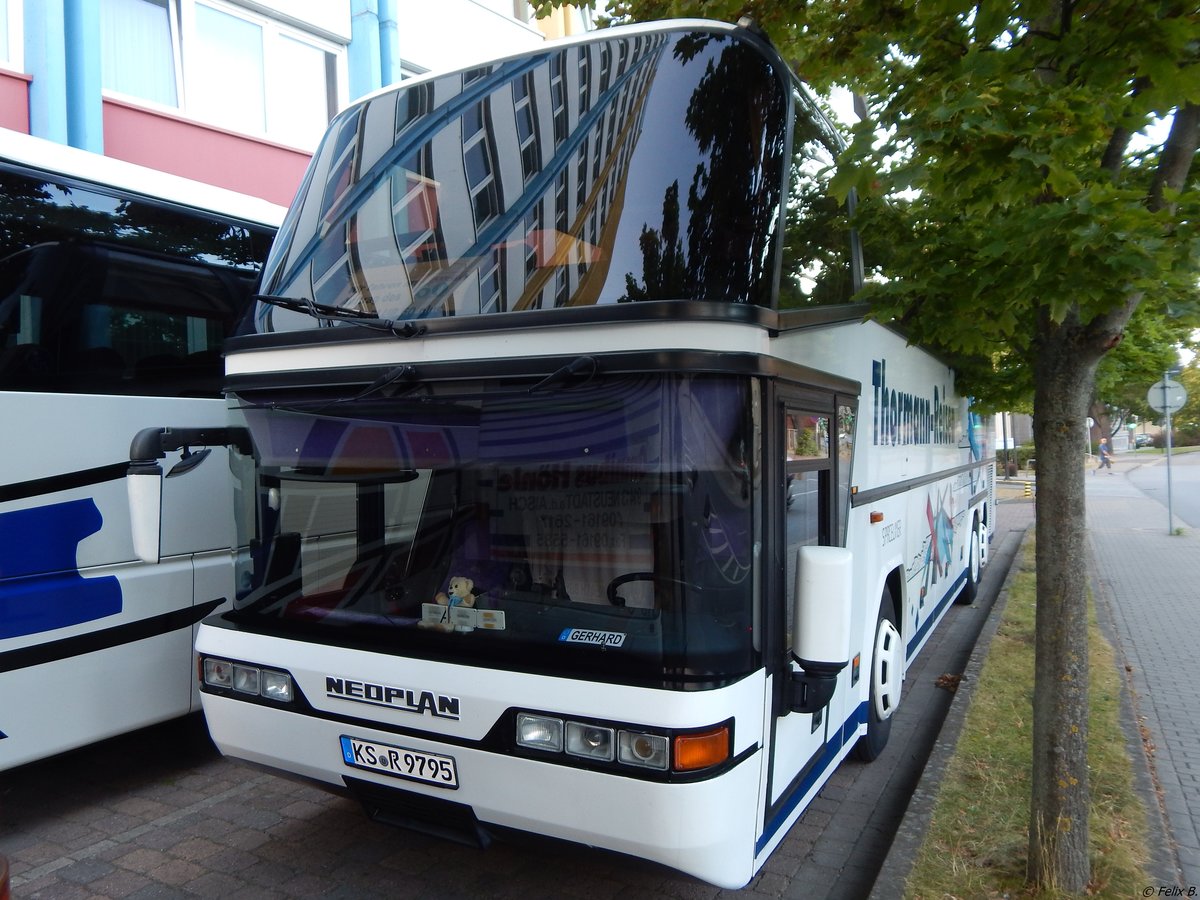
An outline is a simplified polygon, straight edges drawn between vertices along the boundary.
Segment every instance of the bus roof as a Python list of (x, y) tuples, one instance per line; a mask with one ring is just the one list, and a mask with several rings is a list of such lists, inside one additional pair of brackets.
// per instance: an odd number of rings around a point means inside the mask
[(232, 218), (277, 228), (286, 212), (285, 208), (260, 198), (242, 194), (223, 188), (6, 129), (0, 129), (0, 164), (10, 162), (51, 174), (58, 174), (156, 198)]

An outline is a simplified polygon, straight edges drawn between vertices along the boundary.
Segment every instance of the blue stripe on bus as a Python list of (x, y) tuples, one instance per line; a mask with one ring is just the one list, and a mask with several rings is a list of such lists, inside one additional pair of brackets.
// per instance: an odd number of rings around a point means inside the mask
[(933, 612), (927, 617), (925, 621), (916, 631), (910, 640), (906, 649), (908, 659), (911, 660), (915, 655), (917, 649), (930, 631), (934, 628), (950, 604), (958, 595), (967, 577), (967, 573), (965, 569), (956, 579)]
[(864, 700), (841, 725), (832, 739), (823, 745), (818, 759), (801, 782), (792, 788), (789, 798), (772, 819), (765, 826), (762, 834), (756, 843), (755, 853), (756, 857), (772, 839), (810, 790), (819, 782), (824, 779), (827, 773), (834, 765), (839, 753), (848, 740), (852, 739), (859, 727), (867, 722), (868, 703)]
[(119, 613), (122, 608), (122, 594), (119, 580), (113, 575), (86, 579), (78, 571), (77, 554), (79, 542), (102, 529), (103, 519), (93, 499), (89, 498), (0, 514), (0, 639), (36, 634), (90, 621)]

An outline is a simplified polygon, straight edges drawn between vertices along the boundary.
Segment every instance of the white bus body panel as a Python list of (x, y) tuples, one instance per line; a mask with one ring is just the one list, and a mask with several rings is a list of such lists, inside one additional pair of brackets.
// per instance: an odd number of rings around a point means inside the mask
[[(772, 341), (772, 354), (858, 381), (862, 384), (856, 427), (852, 484), (859, 496), (991, 458), (992, 447), (985, 441), (974, 445), (964, 400), (956, 395), (953, 371), (934, 357), (908, 345), (903, 336), (875, 322), (863, 322), (785, 333)], [(960, 589), (969, 551), (971, 501), (987, 488), (986, 474), (977, 468), (852, 507), (846, 541), (856, 559), (856, 595), (864, 597), (862, 631), (865, 648), (870, 646), (877, 606), (889, 571), (903, 569), (903, 597), (897, 597), (903, 611), (901, 629), (911, 661)], [(901, 410), (906, 403), (944, 406), (941, 421)], [(871, 512), (883, 514), (880, 523), (869, 522)], [(937, 430), (938, 440), (927, 439), (929, 428)], [(927, 411), (936, 418), (940, 410)]]
[[(0, 716), (7, 736), (0, 744), (0, 770), (12, 767), (185, 714), (192, 710), (193, 668), (179, 662), (190, 655), (191, 628), (184, 628), (138, 641), (0, 674)], [(175, 608), (191, 606), (191, 561), (186, 559), (164, 561), (153, 593), (140, 584), (124, 591), (131, 602), (112, 620), (128, 622)], [(53, 632), (53, 639), (85, 638), (97, 629), (93, 622)], [(1, 651), (13, 641), (0, 641)], [(121, 584), (132, 583), (126, 572)], [(104, 577), (104, 568), (93, 577)]]
[[(202, 624), (196, 652), (244, 659), (290, 671), (308, 701), (319, 711), (374, 719), (386, 725), (474, 741), (484, 737), (504, 711), (514, 706), (551, 709), (565, 716), (578, 715), (675, 728), (704, 727), (735, 716), (733, 756), (743, 756), (724, 776), (683, 784), (666, 784), (490, 752), (364, 726), (346, 724), (207, 694), (202, 695), (212, 737), (223, 753), (342, 787), (343, 775), (470, 805), (481, 822), (562, 838), (651, 859), (727, 887), (740, 887), (753, 875), (754, 838), (758, 830), (765, 687), (761, 672), (721, 690), (682, 693), (589, 682), (585, 692), (576, 680), (481, 669), (238, 633)], [(345, 766), (339, 744), (341, 734), (455, 757), (460, 787), (456, 790), (423, 785)], [(456, 721), (325, 697), (326, 676), (425, 690), (460, 698), (462, 715)]]
[(501, 329), (485, 336), (456, 334), (430, 335), (413, 342), (369, 342), (291, 347), (230, 355), (226, 360), (226, 372), (231, 376), (265, 373), (346, 368), (350, 366), (394, 366), (481, 358), (480, 353), (493, 360), (545, 356), (589, 355), (614, 352), (689, 350), (760, 354), (768, 352), (768, 337), (760, 327), (740, 324), (679, 321), (587, 325), (581, 328), (538, 327)]
[[(130, 440), (141, 428), (167, 426), (222, 426), (228, 418), (223, 400), (214, 399), (0, 391), (0, 406), (6, 430), (0, 445), (0, 468), (5, 486), (48, 480), (25, 496), (0, 502), (0, 526), (18, 563), (0, 567), (6, 591), (37, 593), (40, 602), (6, 607), (12, 618), (0, 618), (0, 771), (198, 709), (199, 705), (191, 646), (195, 628), (192, 606), (232, 596), (234, 531), (228, 452), (218, 448), (192, 472), (163, 481), (162, 564), (153, 567), (137, 561), (132, 547), (125, 480), (123, 475), (75, 488), (53, 483), (93, 469), (128, 464)], [(109, 195), (111, 191), (276, 229), (286, 210), (268, 201), (0, 128), (0, 162), (39, 177), (66, 176)], [(183, 625), (136, 639), (148, 620), (183, 612)], [(167, 471), (180, 457), (173, 452), (163, 463)]]
[[(163, 562), (150, 566), (137, 560), (133, 550), (124, 477), (0, 503), (0, 525), (39, 545), (39, 556), (60, 561), (62, 568), (28, 572), (21, 577), (22, 589), (38, 597), (28, 620), (6, 620), (0, 633), (0, 655), (19, 650), (35, 654), (61, 642), (65, 654), (44, 663), (0, 673), (0, 770), (199, 709), (191, 651), (194, 626), (188, 620), (168, 632), (78, 654), (70, 643), (191, 609), (195, 603), (232, 596), (234, 527), (227, 451), (218, 449), (195, 469), (178, 478), (164, 479), (164, 503), (176, 514), (163, 517)], [(39, 454), (24, 452), (23, 442), (5, 441), (0, 447), (0, 465), (9, 484), (48, 478), (127, 461), (130, 436), (149, 424), (162, 422), (198, 426), (222, 422), (225, 414), (223, 401), (0, 392), (0, 408), (30, 436), (35, 436)], [(179, 457), (171, 453), (165, 462), (168, 469)]]

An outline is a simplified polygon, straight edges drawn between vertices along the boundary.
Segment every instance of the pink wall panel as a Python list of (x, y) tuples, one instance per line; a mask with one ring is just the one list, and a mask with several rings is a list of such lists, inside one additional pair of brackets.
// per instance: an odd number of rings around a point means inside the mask
[(104, 147), (106, 155), (254, 196), (285, 206), (293, 199), (311, 155), (301, 151), (196, 123), (173, 115), (147, 110), (107, 98), (104, 102)]
[(24, 133), (29, 133), (29, 109), (28, 96), (30, 77), (0, 69), (0, 127)]

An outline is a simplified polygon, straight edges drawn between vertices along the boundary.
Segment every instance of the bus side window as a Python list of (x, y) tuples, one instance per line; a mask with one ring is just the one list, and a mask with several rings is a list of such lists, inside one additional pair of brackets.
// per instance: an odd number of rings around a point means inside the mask
[(50, 389), (52, 366), (48, 354), (39, 344), (19, 344), (0, 350), (0, 389), (31, 391)]

